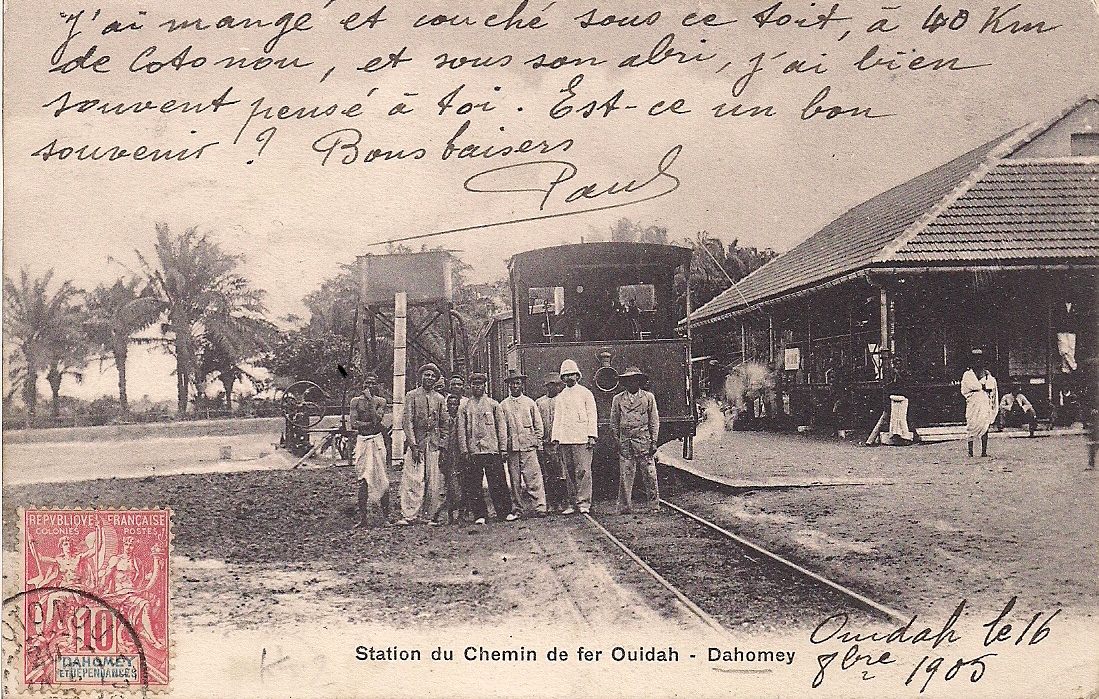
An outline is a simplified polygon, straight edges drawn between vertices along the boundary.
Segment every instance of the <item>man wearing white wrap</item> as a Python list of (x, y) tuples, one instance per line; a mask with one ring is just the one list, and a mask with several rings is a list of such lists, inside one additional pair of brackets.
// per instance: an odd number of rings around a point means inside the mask
[(350, 401), (350, 425), (357, 433), (354, 458), (359, 486), (358, 495), (359, 520), (356, 527), (366, 527), (370, 505), (380, 506), (382, 523), (387, 523), (389, 508), (389, 482), (387, 472), (387, 457), (384, 435), (383, 417), (387, 401), (378, 395), (377, 377), (373, 374), (367, 374), (363, 381), (363, 393)]
[(990, 372), (986, 369), (982, 349), (973, 349), (971, 355), (970, 367), (962, 376), (960, 390), (966, 401), (966, 415), (968, 446), (968, 455), (973, 457), (974, 441), (979, 439), (981, 443), (981, 457), (987, 456), (988, 432), (989, 428), (996, 418), (999, 407), (999, 399), (997, 382)]
[(441, 507), (444, 492), (439, 462), (440, 454), (441, 428), (444, 423), (445, 402), (442, 396), (433, 389), (441, 372), (435, 364), (428, 363), (419, 369), (421, 386), (407, 393), (402, 421), (409, 458), (405, 459), (400, 488), (400, 498), (401, 518), (397, 524), (407, 524), (423, 515), (423, 519), (431, 523)]
[(554, 446), (558, 448), (566, 476), (569, 504), (562, 514), (571, 514), (578, 509), (582, 514), (590, 512), (592, 493), (591, 461), (598, 434), (597, 410), (594, 396), (590, 390), (580, 384), (581, 373), (575, 361), (567, 359), (561, 365), (560, 374), (565, 387), (555, 399), (552, 438)]

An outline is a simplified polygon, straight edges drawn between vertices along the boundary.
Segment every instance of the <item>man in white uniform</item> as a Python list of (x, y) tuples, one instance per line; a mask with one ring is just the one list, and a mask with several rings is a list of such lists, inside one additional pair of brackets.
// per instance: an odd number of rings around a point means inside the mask
[(598, 432), (597, 410), (594, 396), (591, 391), (579, 383), (581, 373), (575, 361), (567, 358), (562, 364), (559, 372), (565, 387), (556, 398), (554, 404), (553, 445), (558, 449), (566, 474), (569, 504), (562, 514), (571, 514), (578, 509), (583, 514), (589, 513), (591, 507), (592, 489), (591, 463)]

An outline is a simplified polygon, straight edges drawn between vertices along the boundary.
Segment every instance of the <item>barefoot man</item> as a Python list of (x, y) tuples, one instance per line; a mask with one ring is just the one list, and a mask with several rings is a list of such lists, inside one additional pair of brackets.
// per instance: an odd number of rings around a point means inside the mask
[(377, 376), (371, 372), (364, 377), (362, 395), (353, 398), (350, 404), (350, 424), (358, 433), (355, 451), (355, 462), (359, 486), (358, 495), (359, 519), (355, 527), (367, 527), (368, 515), (371, 505), (380, 506), (383, 524), (388, 521), (389, 505), (389, 482), (387, 472), (387, 456), (383, 433), (384, 429), (382, 421), (386, 405), (386, 400), (378, 395)]

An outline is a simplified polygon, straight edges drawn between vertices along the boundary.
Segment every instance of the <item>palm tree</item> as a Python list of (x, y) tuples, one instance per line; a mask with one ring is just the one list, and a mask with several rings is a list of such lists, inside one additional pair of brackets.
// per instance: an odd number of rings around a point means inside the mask
[(161, 328), (176, 362), (178, 412), (182, 417), (186, 412), (190, 388), (193, 384), (200, 393), (204, 387), (206, 377), (199, 369), (199, 349), (204, 337), (217, 338), (230, 336), (227, 319), (242, 318), (261, 318), (265, 312), (262, 291), (251, 289), (247, 280), (235, 271), (243, 256), (225, 253), (218, 245), (191, 228), (178, 235), (172, 235), (166, 224), (156, 224), (156, 266), (137, 252), (147, 283), (147, 294), (156, 300), (156, 308), (165, 320)]
[(277, 328), (270, 322), (262, 318), (246, 316), (230, 316), (226, 318), (208, 318), (206, 323), (207, 329), (201, 345), (200, 373), (204, 376), (213, 376), (222, 384), (225, 396), (225, 410), (231, 411), (234, 385), (245, 378), (252, 380), (257, 379), (244, 367), (247, 362), (271, 351), (278, 338)]
[(141, 295), (139, 288), (143, 281), (136, 278), (119, 278), (110, 286), (100, 285), (86, 296), (85, 302), (88, 313), (85, 330), (90, 342), (98, 350), (100, 362), (113, 361), (118, 373), (118, 386), (120, 407), (123, 419), (128, 415), (127, 376), (126, 370), (129, 344), (136, 342), (150, 343), (154, 340), (138, 340), (134, 335), (149, 327), (157, 320), (158, 308), (154, 298)]
[(60, 390), (62, 381), (65, 376), (72, 376), (79, 384), (83, 379), (83, 369), (87, 364), (92, 347), (83, 331), (85, 310), (77, 306), (70, 306), (61, 315), (59, 324), (55, 326), (46, 343), (44, 355), (45, 359), (46, 378), (51, 388), (51, 418), (58, 419), (60, 410)]
[(75, 350), (81, 344), (72, 326), (79, 328), (78, 316), (79, 310), (74, 301), (81, 292), (67, 279), (53, 295), (48, 291), (54, 272), (52, 268), (41, 278), (33, 280), (25, 267), (20, 272), (18, 283), (4, 275), (4, 330), (13, 346), (11, 358), (19, 363), (10, 373), (22, 395), (26, 410), (26, 425), (30, 427), (35, 416), (38, 399), (37, 383), (40, 372), (46, 371), (54, 392), (53, 409), (55, 417), (59, 407), (59, 390), (62, 376), (81, 362)]
[[(727, 248), (720, 238), (700, 230), (694, 239), (684, 239), (684, 245), (694, 249), (690, 267), (689, 280), (693, 306), (697, 308), (739, 282), (743, 278), (776, 257), (777, 253), (769, 248), (740, 247), (738, 239), (734, 239)], [(686, 283), (682, 275), (677, 275), (675, 282), (679, 303), (684, 303)]]

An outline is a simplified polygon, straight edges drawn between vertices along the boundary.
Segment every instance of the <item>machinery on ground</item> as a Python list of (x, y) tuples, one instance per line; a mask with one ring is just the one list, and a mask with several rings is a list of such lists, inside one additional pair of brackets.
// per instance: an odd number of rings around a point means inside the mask
[[(299, 465), (311, 456), (321, 454), (330, 449), (335, 460), (342, 461), (351, 466), (357, 433), (347, 425), (346, 411), (342, 405), (330, 407), (329, 397), (319, 385), (310, 381), (297, 381), (282, 391), (278, 401), (284, 415), (284, 429), (278, 447), (284, 449), (300, 459), (295, 466)], [(339, 410), (339, 425), (324, 425), (325, 417)], [(313, 442), (312, 435), (323, 435), (317, 442)]]

